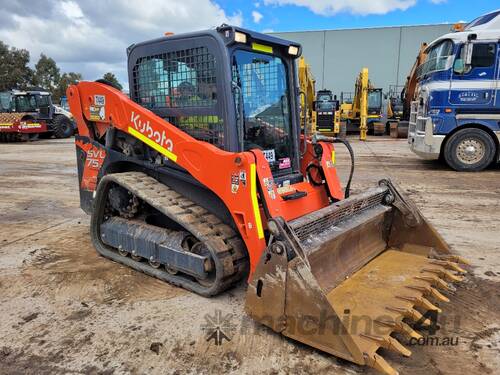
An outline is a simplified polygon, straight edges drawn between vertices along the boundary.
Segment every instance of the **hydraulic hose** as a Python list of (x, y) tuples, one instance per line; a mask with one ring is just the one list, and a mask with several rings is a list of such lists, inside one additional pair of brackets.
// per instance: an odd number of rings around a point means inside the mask
[(354, 172), (355, 166), (355, 161), (354, 152), (350, 144), (347, 140), (334, 137), (330, 137), (322, 135), (314, 134), (313, 139), (313, 143), (320, 142), (342, 143), (347, 149), (350, 155), (351, 161), (351, 165), (349, 177), (345, 189), (345, 198), (348, 198), (350, 195), (350, 188)]
[(355, 161), (354, 152), (350, 144), (347, 140), (338, 138), (334, 138), (333, 143), (342, 143), (347, 149), (350, 155), (351, 161), (351, 166), (348, 181), (345, 188), (345, 198), (348, 198), (350, 194), (350, 188), (354, 172), (355, 165)]

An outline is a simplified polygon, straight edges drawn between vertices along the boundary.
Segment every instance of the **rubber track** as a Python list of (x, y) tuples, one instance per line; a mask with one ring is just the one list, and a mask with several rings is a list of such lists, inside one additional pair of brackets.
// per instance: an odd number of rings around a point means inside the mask
[[(125, 188), (144, 201), (174, 221), (178, 223), (207, 246), (213, 255), (217, 256), (216, 263), (217, 274), (222, 270), (222, 275), (217, 281), (217, 285), (207, 288), (196, 282), (199, 287), (192, 287), (192, 282), (180, 282), (179, 278), (189, 279), (181, 274), (172, 275), (162, 270), (156, 269), (155, 276), (158, 271), (163, 272), (161, 279), (203, 295), (211, 296), (219, 293), (231, 287), (246, 275), (249, 267), (246, 248), (238, 233), (207, 210), (151, 177), (141, 172), (126, 172), (107, 175), (105, 178)], [(144, 271), (145, 264), (141, 262), (136, 262), (142, 264), (139, 270)]]

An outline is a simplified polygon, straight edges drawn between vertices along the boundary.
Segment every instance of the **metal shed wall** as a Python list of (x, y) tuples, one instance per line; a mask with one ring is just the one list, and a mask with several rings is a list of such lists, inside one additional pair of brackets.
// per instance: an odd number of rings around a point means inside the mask
[(324, 88), (330, 89), (339, 95), (341, 91), (353, 91), (355, 79), (361, 68), (368, 67), (371, 81), (376, 87), (380, 87), (387, 91), (390, 85), (403, 85), (417, 55), (421, 42), (429, 42), (450, 31), (452, 25), (448, 24), (436, 25), (409, 26), (353, 29), (270, 33), (273, 35), (301, 43), (303, 47), (303, 54), (311, 66), (315, 77), (317, 90)]

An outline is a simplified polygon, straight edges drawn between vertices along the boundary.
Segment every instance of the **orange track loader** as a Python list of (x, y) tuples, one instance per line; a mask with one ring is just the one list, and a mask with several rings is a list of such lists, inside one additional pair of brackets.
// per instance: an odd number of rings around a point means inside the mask
[[(91, 215), (91, 238), (98, 252), (106, 257), (155, 277), (205, 296), (215, 296), (247, 276), (248, 282), (246, 310), (254, 319), (289, 337), (361, 365), (367, 365), (389, 374), (396, 372), (377, 352), (382, 346), (408, 356), (410, 352), (391, 336), (395, 332), (412, 337), (420, 336), (405, 323), (417, 320), (428, 323), (422, 316), (427, 310), (440, 311), (428, 298), (443, 302), (447, 299), (437, 288), (446, 289), (447, 282), (460, 280), (462, 272), (448, 246), (417, 210), (389, 180), (381, 180), (378, 186), (358, 196), (349, 197), (349, 188), (342, 189), (336, 170), (335, 138), (300, 134), (299, 94), (295, 63), (301, 52), (301, 46), (295, 43), (224, 24), (218, 29), (165, 37), (130, 46), (128, 52), (130, 98), (104, 82), (82, 82), (69, 88), (66, 94), (79, 131), (76, 141), (81, 207)], [(346, 317), (368, 317), (371, 326), (361, 332), (347, 323)], [(307, 330), (298, 329), (298, 325), (307, 325)]]

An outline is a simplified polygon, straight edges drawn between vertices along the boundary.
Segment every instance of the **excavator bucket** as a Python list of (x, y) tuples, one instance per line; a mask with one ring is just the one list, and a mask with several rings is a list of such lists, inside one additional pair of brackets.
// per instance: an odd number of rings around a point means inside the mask
[(461, 280), (465, 272), (457, 263), (466, 263), (461, 258), (451, 255), (449, 247), (413, 204), (406, 199), (389, 180), (381, 180), (378, 187), (289, 222), (279, 219), (269, 221), (268, 226), (273, 238), (263, 255), (252, 277), (247, 293), (246, 310), (254, 319), (286, 336), (360, 365), (367, 365), (387, 374), (397, 373), (378, 352), (381, 347), (408, 357), (412, 353), (393, 337), (394, 332), (410, 338), (420, 339), (421, 334), (409, 326), (414, 322), (422, 326), (431, 324), (426, 311), (441, 312), (439, 305), (449, 300), (441, 291), (448, 289), (448, 283)]

